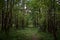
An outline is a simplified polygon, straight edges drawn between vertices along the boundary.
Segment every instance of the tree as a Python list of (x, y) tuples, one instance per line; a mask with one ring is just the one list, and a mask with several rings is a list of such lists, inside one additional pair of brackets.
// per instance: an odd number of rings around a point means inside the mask
[(12, 28), (12, 10), (13, 6), (12, 8), (13, 4), (13, 0), (4, 0), (4, 4), (2, 10), (2, 26), (1, 30), (5, 32), (8, 32), (10, 28), (11, 26)]
[(48, 30), (50, 33), (51, 31), (54, 37), (54, 40), (57, 40), (56, 32), (57, 30), (55, 19), (55, 14), (56, 16), (55, 9), (56, 11), (55, 6), (55, 0), (52, 1), (52, 0), (51, 1), (51, 3), (52, 3), (50, 7), (49, 6), (48, 15)]

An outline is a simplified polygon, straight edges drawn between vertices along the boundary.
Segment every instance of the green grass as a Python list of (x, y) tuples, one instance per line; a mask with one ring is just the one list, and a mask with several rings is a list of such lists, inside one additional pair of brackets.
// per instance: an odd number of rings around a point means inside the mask
[(22, 30), (13, 30), (9, 32), (9, 35), (7, 35), (4, 33), (0, 33), (0, 39), (3, 40), (32, 40), (32, 36), (35, 35), (38, 39), (39, 40), (53, 40), (53, 38), (51, 34), (43, 32), (38, 32), (38, 29), (36, 28), (25, 28), (24, 30), (20, 29)]

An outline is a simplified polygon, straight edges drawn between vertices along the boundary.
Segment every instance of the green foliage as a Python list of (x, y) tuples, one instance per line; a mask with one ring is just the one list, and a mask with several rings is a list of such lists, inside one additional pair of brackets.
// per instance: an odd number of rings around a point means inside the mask
[[(52, 34), (46, 32), (41, 32), (39, 33), (38, 31), (44, 30), (44, 28), (45, 28), (45, 30), (47, 30), (47, 26), (49, 25), (47, 24), (48, 22), (47, 20), (48, 20), (48, 11), (50, 9), (52, 2), (51, 2), (52, 0), (29, 0), (28, 2), (27, 0), (22, 0), (22, 3), (21, 3), (21, 0), (13, 0), (14, 1), (14, 6), (13, 7), (10, 5), (8, 4), (8, 6), (11, 6), (12, 8), (11, 10), (8, 7), (7, 9), (10, 11), (12, 10), (12, 12), (10, 12), (10, 14), (12, 13), (12, 18), (11, 18), (12, 19), (12, 25), (14, 24), (14, 26), (10, 29), (10, 31), (9, 31), (9, 35), (7, 35), (5, 33), (0, 33), (0, 40), (32, 40), (32, 36), (33, 34), (36, 34), (36, 37), (38, 37), (39, 40), (53, 40), (53, 37)], [(60, 6), (55, 2), (54, 7), (56, 8), (55, 13), (56, 13), (56, 20), (55, 19), (58, 28), (60, 28)], [(5, 10), (6, 9), (4, 0), (0, 0), (0, 19), (2, 19), (1, 14), (3, 10), (2, 9), (3, 9), (3, 6), (5, 8), (4, 10), (7, 12), (9, 11)], [(15, 26), (16, 25), (18, 24), (19, 29), (21, 29), (21, 27), (23, 26), (24, 23), (24, 28), (25, 28), (24, 30), (19, 30), (17, 29), (17, 30), (12, 30), (12, 29), (15, 29), (15, 27), (17, 27), (17, 26)], [(39, 25), (39, 28), (37, 27), (36, 28), (32, 28), (35, 27), (36, 24), (38, 24)], [(60, 36), (60, 33), (58, 29), (58, 40)], [(26, 5), (26, 9), (24, 9)], [(35, 22), (37, 23), (34, 25)], [(46, 25), (46, 28), (45, 28), (45, 25)], [(6, 17), (8, 18), (5, 14)], [(31, 11), (29, 12), (29, 10)], [(27, 27), (29, 27), (28, 29)], [(31, 26), (33, 26), (31, 27)], [(40, 28), (42, 28), (40, 29)], [(54, 3), (54, 2), (53, 2)], [(7, 5), (7, 4), (6, 4)], [(8, 15), (9, 16), (9, 15)], [(1, 20), (0, 20), (1, 21)], [(37, 21), (37, 22), (36, 21)], [(1, 24), (0, 24), (1, 25)], [(0, 27), (1, 28), (1, 27)], [(38, 28), (38, 29), (37, 28)], [(0, 29), (1, 30), (1, 29)]]
[(12, 31), (11, 29), (11, 33), (10, 31), (8, 35), (7, 35), (3, 33), (0, 33), (1, 34), (0, 37), (1, 40), (6, 40), (4, 39), (9, 40), (32, 40), (33, 35), (35, 34), (35, 35), (38, 39), (39, 40), (53, 40), (53, 38), (51, 34), (46, 33), (42, 32), (38, 32), (38, 29), (34, 28), (26, 28), (23, 30), (18, 30), (14, 31), (16, 30)]

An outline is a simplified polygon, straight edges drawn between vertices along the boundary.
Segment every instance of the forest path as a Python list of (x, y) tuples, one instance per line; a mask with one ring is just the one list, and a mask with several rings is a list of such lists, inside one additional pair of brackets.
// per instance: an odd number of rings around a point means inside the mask
[(26, 28), (23, 30), (17, 30), (17, 32), (25, 33), (27, 35), (34, 35), (35, 33), (35, 36), (38, 32), (38, 29), (36, 28)]
[(11, 32), (10, 33), (10, 37), (11, 37), (15, 40), (53, 40), (53, 39), (52, 35), (49, 34), (45, 32), (39, 32), (39, 29), (37, 28), (26, 28), (24, 29), (15, 30)]
[(36, 28), (25, 28), (24, 30), (20, 30), (16, 32), (24, 34), (27, 38), (28, 40), (30, 36), (31, 40), (38, 40), (39, 34), (38, 33), (38, 29)]

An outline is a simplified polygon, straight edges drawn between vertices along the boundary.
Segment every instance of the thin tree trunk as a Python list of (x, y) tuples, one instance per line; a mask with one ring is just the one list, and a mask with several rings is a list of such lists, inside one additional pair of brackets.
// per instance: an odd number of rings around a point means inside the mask
[(50, 33), (51, 31), (54, 37), (54, 40), (57, 40), (57, 33), (56, 35), (57, 29), (55, 19), (55, 14), (56, 16), (55, 9), (56, 11), (55, 6), (55, 0), (52, 1), (52, 0), (51, 1), (51, 4), (52, 2), (50, 9), (49, 7), (48, 15), (49, 19), (48, 17), (48, 30)]

